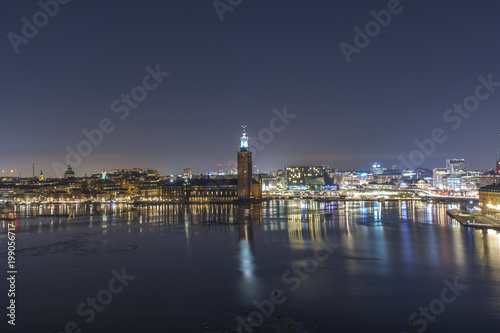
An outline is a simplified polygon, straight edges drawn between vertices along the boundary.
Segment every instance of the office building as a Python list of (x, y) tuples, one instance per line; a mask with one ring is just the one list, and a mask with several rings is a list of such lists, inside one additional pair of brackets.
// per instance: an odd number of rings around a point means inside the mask
[(286, 176), (287, 186), (291, 188), (298, 187), (303, 187), (317, 182), (321, 182), (322, 177), (324, 185), (325, 166), (301, 166), (291, 165), (289, 166), (285, 166), (285, 172)]
[(370, 173), (374, 175), (378, 175), (383, 174), (386, 169), (387, 168), (382, 168), (380, 164), (376, 162), (371, 166)]
[(445, 189), (445, 179), (449, 173), (448, 173), (447, 169), (443, 168), (436, 168), (434, 169), (433, 170), (433, 185), (435, 189), (441, 190)]
[(468, 170), (468, 166), (463, 158), (456, 158), (454, 159), (447, 159), (446, 162), (446, 166), (447, 172), (451, 174), (460, 173), (464, 173)]

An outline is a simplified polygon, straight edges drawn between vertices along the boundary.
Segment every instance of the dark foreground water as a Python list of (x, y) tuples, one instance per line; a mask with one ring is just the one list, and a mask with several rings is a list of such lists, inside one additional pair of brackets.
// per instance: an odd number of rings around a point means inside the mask
[[(234, 332), (252, 332), (245, 313), (250, 313), (255, 323), (264, 320), (263, 332), (279, 332), (274, 293), (277, 289), (283, 332), (287, 332), (286, 309), (291, 332), (313, 332), (317, 320), (317, 332), (412, 332), (409, 319), (413, 319), (417, 332), (497, 332), (500, 325), (500, 236), (497, 232), (465, 230), (446, 216), (446, 206), (404, 202), (360, 202), (329, 204), (298, 201), (274, 201), (246, 208), (229, 205), (178, 205), (142, 207), (140, 211), (111, 209), (114, 215), (67, 218), (34, 217), (17, 219), (17, 237), (16, 326), (7, 325), (6, 309), (2, 311), (1, 332)], [(8, 304), (6, 238), (4, 220), (1, 237), (1, 302), (3, 310)]]

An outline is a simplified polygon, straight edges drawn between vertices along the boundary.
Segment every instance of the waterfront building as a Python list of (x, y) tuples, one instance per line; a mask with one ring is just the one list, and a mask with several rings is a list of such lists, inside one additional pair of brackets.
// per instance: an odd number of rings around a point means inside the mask
[(376, 190), (395, 190), (399, 188), (399, 186), (392, 182), (380, 183), (373, 181), (364, 186), (365, 189)]
[(223, 177), (214, 177), (191, 179), (187, 181), (181, 180), (174, 182), (165, 182), (160, 184), (161, 191), (160, 198), (184, 202), (228, 202), (238, 200), (249, 200), (254, 199), (258, 200), (262, 198), (262, 176), (253, 177), (252, 172), (252, 155), (249, 149), (248, 138), (244, 129), (240, 142), (240, 149), (238, 152), (238, 174), (237, 178)]
[(184, 202), (230, 202), (238, 199), (238, 180), (233, 178), (234, 179), (191, 179), (187, 186), (182, 180), (174, 184), (165, 186), (164, 189), (163, 198), (176, 200)]
[(492, 185), (484, 186), (479, 189), (479, 204), (481, 209), (487, 211), (496, 210), (500, 210), (500, 184), (494, 184)]
[(313, 186), (321, 183), (321, 179), (323, 179), (323, 186), (324, 184), (325, 166), (322, 165), (318, 166), (305, 166), (291, 165), (289, 166), (285, 166), (285, 170), (287, 185), (290, 188), (295, 188), (300, 187), (307, 188), (307, 186)]
[(277, 177), (275, 176), (268, 175), (264, 176), (263, 174), (262, 179), (262, 190), (268, 192), (280, 190), (280, 188), (278, 188), (278, 184)]

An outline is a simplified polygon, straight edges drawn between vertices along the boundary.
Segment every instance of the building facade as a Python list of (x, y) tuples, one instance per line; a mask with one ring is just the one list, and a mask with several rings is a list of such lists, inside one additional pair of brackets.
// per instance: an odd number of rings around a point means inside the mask
[(485, 211), (500, 211), (500, 184), (494, 184), (479, 188), (479, 204), (481, 209)]
[(436, 168), (434, 169), (433, 170), (433, 185), (435, 189), (441, 190), (445, 189), (446, 183), (445, 185), (445, 180), (449, 173), (448, 173), (447, 169), (441, 168)]
[(464, 173), (468, 170), (468, 166), (464, 159), (462, 158), (456, 158), (454, 159), (447, 159), (446, 162), (446, 168), (448, 172), (448, 173), (452, 174), (457, 173)]
[(323, 185), (324, 183), (324, 177), (326, 169), (325, 166), (301, 166), (291, 165), (289, 166), (285, 166), (285, 170), (287, 185), (290, 188), (299, 187), (305, 186), (309, 184), (314, 183), (314, 179), (323, 178)]

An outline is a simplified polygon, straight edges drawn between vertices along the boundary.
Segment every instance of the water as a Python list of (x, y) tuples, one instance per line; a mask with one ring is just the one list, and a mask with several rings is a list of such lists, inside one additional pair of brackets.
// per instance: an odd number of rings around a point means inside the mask
[[(136, 332), (237, 332), (238, 325), (243, 333), (252, 330), (244, 321), (247, 311), (255, 318), (264, 319), (263, 332), (279, 332), (274, 292), (278, 290), (283, 332), (287, 332), (285, 309), (293, 332), (313, 332), (317, 320), (317, 332), (412, 332), (409, 320), (411, 315), (418, 332), (496, 332), (500, 321), (500, 235), (495, 231), (464, 229), (447, 217), (445, 205), (405, 202), (344, 202), (329, 204), (297, 200), (293, 201), (273, 201), (250, 207), (227, 205), (154, 205), (135, 209), (108, 206), (99, 211), (111, 214), (71, 217), (24, 217), (17, 220), (17, 323), (14, 332)], [(116, 279), (111, 285), (113, 270), (131, 276), (120, 292), (112, 293), (109, 289), (121, 287)], [(94, 310), (85, 302), (97, 293), (105, 305)], [(2, 259), (6, 263), (6, 233), (1, 233)], [(459, 284), (455, 292), (448, 291), (454, 283)], [(418, 314), (431, 306), (434, 312)]]

